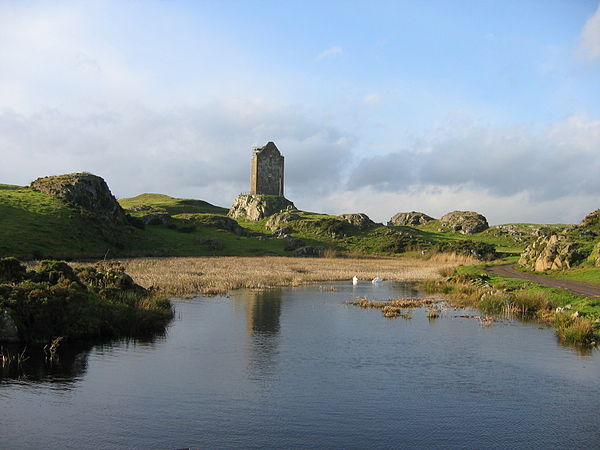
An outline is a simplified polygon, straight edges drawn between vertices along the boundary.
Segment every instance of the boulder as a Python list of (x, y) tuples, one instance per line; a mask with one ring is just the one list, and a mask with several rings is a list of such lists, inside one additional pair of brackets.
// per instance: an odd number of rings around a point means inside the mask
[(32, 190), (47, 194), (58, 196), (66, 201), (78, 206), (82, 209), (90, 213), (97, 218), (104, 219), (118, 224), (127, 225), (128, 223), (127, 216), (111, 192), (107, 184), (101, 177), (88, 173), (73, 173), (69, 174), (39, 178), (32, 182), (30, 186)]
[(306, 246), (304, 240), (288, 236), (282, 239), (285, 239), (286, 245), (284, 249), (286, 251), (294, 251), (302, 247)]
[(553, 270), (568, 269), (580, 262), (585, 256), (580, 250), (580, 244), (573, 242), (565, 236), (554, 234), (540, 237), (526, 248), (519, 258), (518, 264), (524, 267), (537, 272), (542, 272), (548, 270)]
[(354, 213), (350, 214), (343, 214), (338, 217), (354, 226), (361, 231), (364, 231), (374, 226), (375, 224), (366, 214), (362, 213)]
[(421, 212), (412, 211), (410, 212), (401, 212), (396, 214), (392, 217), (388, 223), (388, 225), (401, 226), (414, 226), (426, 224), (426, 223), (435, 219)]
[(489, 226), (487, 220), (483, 215), (470, 211), (453, 211), (443, 216), (440, 220), (440, 231), (452, 231), (464, 234), (474, 234), (486, 230)]
[(297, 248), (294, 252), (294, 256), (303, 257), (318, 257), (322, 256), (324, 252), (324, 248), (323, 247), (315, 246), (305, 246), (303, 247)]
[(296, 210), (288, 206), (286, 209), (271, 216), (266, 222), (265, 227), (270, 231), (274, 232), (278, 232), (284, 229), (291, 230), (288, 226), (289, 222), (290, 222), (302, 219)]
[(232, 219), (240, 219), (252, 221), (258, 221), (266, 217), (268, 217), (289, 207), (296, 209), (292, 202), (281, 196), (256, 195), (250, 194), (240, 194), (235, 200), (228, 214)]

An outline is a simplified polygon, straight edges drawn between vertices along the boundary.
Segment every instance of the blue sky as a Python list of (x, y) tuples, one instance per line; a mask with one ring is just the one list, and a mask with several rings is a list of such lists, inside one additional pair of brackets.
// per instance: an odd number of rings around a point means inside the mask
[(239, 192), (247, 190), (251, 147), (274, 140), (286, 157), (286, 193), (300, 208), (334, 213), (363, 212), (382, 222), (398, 211), (420, 210), (437, 217), (454, 209), (473, 209), (485, 214), (491, 222), (576, 222), (600, 205), (600, 12), (598, 1), (255, 1), (0, 1), (0, 151), (5, 162), (0, 166), (0, 182), (26, 184), (38, 176), (84, 170), (103, 176), (119, 198), (150, 191), (203, 199), (227, 206)]

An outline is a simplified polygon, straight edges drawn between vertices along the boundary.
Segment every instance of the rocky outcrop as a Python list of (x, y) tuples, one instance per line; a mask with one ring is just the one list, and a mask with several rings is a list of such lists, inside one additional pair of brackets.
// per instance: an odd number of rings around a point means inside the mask
[(524, 267), (537, 272), (542, 272), (548, 270), (557, 270), (570, 268), (580, 262), (585, 256), (580, 250), (580, 244), (573, 242), (565, 236), (554, 234), (541, 237), (527, 247), (520, 257), (518, 264)]
[(77, 206), (90, 213), (97, 218), (105, 219), (118, 224), (127, 224), (128, 221), (125, 213), (111, 192), (107, 184), (101, 177), (88, 173), (74, 173), (69, 174), (39, 178), (32, 182), (30, 186), (34, 191), (57, 196)]
[(593, 247), (591, 258), (593, 259), (595, 267), (600, 267), (600, 242), (599, 242)]
[(295, 209), (294, 204), (290, 201), (283, 197), (262, 195), (242, 194), (236, 198), (228, 214), (228, 216), (234, 219), (242, 219), (252, 221), (257, 221), (281, 211), (289, 207)]
[(435, 219), (421, 212), (412, 211), (410, 212), (401, 212), (396, 214), (392, 217), (388, 223), (388, 225), (401, 226), (416, 226), (425, 224), (430, 221), (435, 220)]
[(487, 220), (483, 215), (470, 211), (453, 211), (443, 216), (440, 220), (440, 231), (452, 231), (464, 234), (474, 234), (486, 230), (489, 226)]
[(582, 221), (579, 226), (581, 227), (588, 228), (592, 228), (596, 229), (600, 228), (600, 209), (586, 215)]
[(265, 225), (266, 229), (272, 232), (278, 232), (289, 227), (290, 222), (296, 221), (301, 219), (300, 214), (299, 216), (298, 211), (293, 208), (288, 206), (286, 209), (271, 216), (267, 221)]
[(145, 225), (165, 225), (169, 224), (172, 220), (171, 215), (164, 213), (151, 213), (153, 214), (148, 214), (139, 218)]
[(364, 231), (374, 226), (375, 224), (366, 214), (362, 213), (355, 213), (351, 214), (343, 214), (338, 217), (354, 226), (361, 231)]

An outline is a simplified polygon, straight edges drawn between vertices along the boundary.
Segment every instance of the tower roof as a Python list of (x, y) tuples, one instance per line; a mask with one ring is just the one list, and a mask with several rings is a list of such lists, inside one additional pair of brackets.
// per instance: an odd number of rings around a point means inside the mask
[(278, 156), (282, 156), (280, 152), (274, 143), (275, 142), (269, 141), (265, 146), (261, 147), (254, 148), (254, 152), (259, 154), (264, 153), (274, 153), (278, 155)]

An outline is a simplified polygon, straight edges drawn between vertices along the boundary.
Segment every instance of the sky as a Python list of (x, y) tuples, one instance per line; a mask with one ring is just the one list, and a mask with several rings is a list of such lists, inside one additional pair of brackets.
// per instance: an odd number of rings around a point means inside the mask
[(299, 209), (334, 214), (362, 212), (383, 223), (396, 213), (417, 210), (437, 217), (454, 210), (473, 210), (485, 215), (491, 224), (519, 222), (548, 223), (578, 223), (587, 213), (600, 208), (600, 5), (597, 0), (529, 0), (261, 1), (60, 1), (0, 0), (0, 183), (26, 185), (40, 176), (85, 171), (104, 177), (117, 199), (154, 191), (178, 197), (202, 199), (221, 206), (230, 206), (237, 194), (248, 191), (252, 148), (273, 140), (285, 157), (285, 194)]

